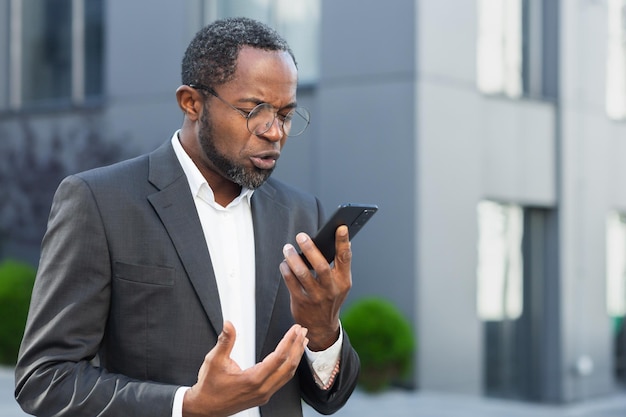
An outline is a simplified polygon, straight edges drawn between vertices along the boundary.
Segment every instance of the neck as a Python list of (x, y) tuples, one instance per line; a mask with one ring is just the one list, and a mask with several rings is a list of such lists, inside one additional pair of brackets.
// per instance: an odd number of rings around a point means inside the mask
[(211, 184), (211, 188), (213, 189), (215, 200), (218, 204), (224, 207), (228, 206), (234, 199), (238, 197), (241, 193), (242, 187), (236, 184), (232, 183), (237, 187), (230, 190), (223, 190), (217, 191)]

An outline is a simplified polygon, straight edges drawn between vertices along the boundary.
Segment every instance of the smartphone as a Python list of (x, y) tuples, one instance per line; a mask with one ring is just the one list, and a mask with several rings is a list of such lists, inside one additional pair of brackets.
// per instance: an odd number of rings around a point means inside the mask
[[(335, 257), (335, 233), (337, 228), (342, 225), (348, 225), (350, 241), (379, 209), (376, 205), (368, 204), (345, 203), (340, 205), (337, 209), (324, 225), (320, 228), (316, 235), (312, 240), (328, 262), (331, 263)], [(313, 269), (304, 254), (300, 253), (301, 258), (310, 269)]]

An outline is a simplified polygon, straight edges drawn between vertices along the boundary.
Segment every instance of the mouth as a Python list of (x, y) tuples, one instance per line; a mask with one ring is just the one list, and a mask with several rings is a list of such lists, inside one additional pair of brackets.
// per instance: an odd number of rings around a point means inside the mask
[(250, 157), (252, 164), (256, 167), (263, 170), (273, 169), (275, 167), (276, 163), (280, 156), (280, 152), (274, 151), (266, 152), (255, 155)]

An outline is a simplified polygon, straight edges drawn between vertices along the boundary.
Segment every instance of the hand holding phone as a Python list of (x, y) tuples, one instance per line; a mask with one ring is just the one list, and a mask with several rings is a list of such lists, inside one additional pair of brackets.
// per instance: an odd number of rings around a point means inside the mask
[[(345, 224), (348, 228), (350, 241), (379, 209), (376, 205), (366, 204), (346, 203), (339, 206), (335, 212), (324, 225), (320, 228), (315, 237), (311, 239), (330, 264), (335, 259), (335, 237), (336, 229), (340, 226)], [(304, 254), (300, 253), (302, 259), (309, 269), (313, 269)]]

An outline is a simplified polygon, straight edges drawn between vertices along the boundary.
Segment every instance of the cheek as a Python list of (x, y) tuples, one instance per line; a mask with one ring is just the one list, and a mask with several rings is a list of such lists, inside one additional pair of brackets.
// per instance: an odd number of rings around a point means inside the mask
[(250, 138), (250, 133), (245, 129), (244, 125), (242, 129), (241, 123), (232, 123), (223, 122), (219, 123), (215, 123), (213, 129), (215, 145), (219, 150), (225, 151), (230, 154), (239, 154), (244, 153)]

